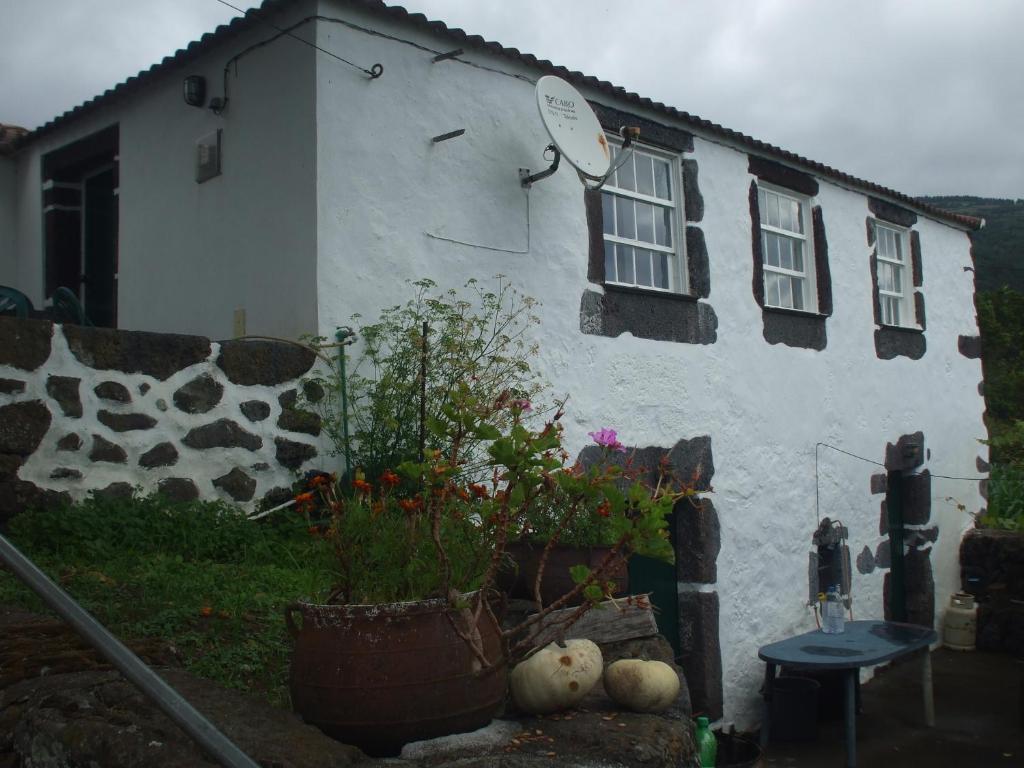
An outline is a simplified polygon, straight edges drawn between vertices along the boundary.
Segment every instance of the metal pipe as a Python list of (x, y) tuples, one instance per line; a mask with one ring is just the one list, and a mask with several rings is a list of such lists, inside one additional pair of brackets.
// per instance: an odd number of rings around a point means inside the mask
[(351, 473), (352, 467), (348, 416), (347, 382), (345, 346), (355, 341), (355, 335), (351, 328), (345, 327), (337, 330), (336, 339), (339, 344), (339, 368), (342, 405), (342, 426), (345, 463), (345, 471), (350, 483), (352, 478)]
[(258, 764), (243, 752), (170, 686), (47, 576), (4, 537), (0, 534), (0, 561), (37, 594), (51, 608), (89, 642), (106, 659), (149, 698), (165, 714), (180, 727), (212, 757), (227, 768), (259, 768)]

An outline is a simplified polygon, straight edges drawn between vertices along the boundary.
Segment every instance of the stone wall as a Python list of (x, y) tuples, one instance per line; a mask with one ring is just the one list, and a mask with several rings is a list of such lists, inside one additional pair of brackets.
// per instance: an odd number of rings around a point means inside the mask
[[(113, 495), (158, 491), (178, 499), (220, 499), (252, 506), (261, 501), (278, 502), (287, 498), (296, 472), (314, 467), (324, 447), (319, 416), (295, 407), (303, 377), (316, 361), (312, 351), (286, 342), (247, 340), (217, 342), (201, 337), (55, 325), (48, 322), (0, 317), (0, 523), (27, 507), (65, 503), (95, 493)], [(316, 401), (323, 393), (306, 388), (305, 398)]]
[(982, 650), (1005, 651), (1024, 657), (1024, 533), (982, 529), (975, 529), (968, 532), (962, 539), (960, 551), (963, 590), (974, 595), (979, 604), (977, 616), (977, 647)]

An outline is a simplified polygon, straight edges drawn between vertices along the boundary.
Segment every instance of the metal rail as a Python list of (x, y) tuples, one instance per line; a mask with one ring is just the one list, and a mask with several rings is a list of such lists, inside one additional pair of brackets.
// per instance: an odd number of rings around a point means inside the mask
[(44, 602), (86, 639), (103, 656), (210, 755), (226, 768), (259, 768), (258, 764), (243, 752), (179, 694), (58, 586), (4, 537), (0, 534), (0, 561), (37, 594), (42, 598)]

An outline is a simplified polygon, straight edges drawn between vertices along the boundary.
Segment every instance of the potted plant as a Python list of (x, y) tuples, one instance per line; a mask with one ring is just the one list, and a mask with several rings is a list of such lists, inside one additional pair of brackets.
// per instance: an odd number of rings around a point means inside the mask
[[(608, 577), (631, 551), (672, 559), (665, 518), (677, 499), (693, 492), (632, 480), (612, 461), (585, 468), (572, 464), (562, 444), (561, 406), (539, 421), (526, 393), (537, 390), (526, 358), (533, 349), (518, 332), (521, 316), (509, 318), (506, 292), (482, 293), (484, 312), (478, 315), (457, 296), (418, 298), (404, 308), (390, 309), (368, 334), (373, 375), (337, 383), (351, 386), (352, 443), (340, 447), (355, 459), (344, 476), (313, 475), (295, 501), (330, 561), (334, 585), (330, 594), (290, 606), (287, 618), (295, 639), (291, 679), (293, 705), (304, 718), (334, 736), (376, 754), (395, 753), (404, 742), (480, 727), (490, 720), (505, 698), (507, 665), (531, 648), (531, 629), (556, 609), (582, 602), (565, 621), (574, 621), (610, 591)], [(596, 518), (611, 545), (600, 562), (575, 566), (565, 591), (515, 626), (502, 627), (494, 586), (512, 540), (545, 524), (549, 547), (542, 552), (541, 569), (562, 535)], [(594, 438), (609, 455), (621, 447), (602, 430)], [(331, 392), (333, 382), (321, 381), (321, 388)]]

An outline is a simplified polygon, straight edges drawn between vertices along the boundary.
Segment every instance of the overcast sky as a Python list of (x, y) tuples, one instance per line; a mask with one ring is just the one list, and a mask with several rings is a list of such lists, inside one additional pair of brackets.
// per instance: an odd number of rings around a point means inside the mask
[[(617, 3), (601, 0), (406, 0), (407, 9), (585, 73), (864, 178), (910, 194), (968, 194), (1024, 199), (1024, 0), (633, 0)], [(238, 13), (213, 0), (1, 0), (4, 10), (0, 33), (0, 122), (36, 127), (144, 69)], [(243, 8), (258, 3), (230, 0)]]

